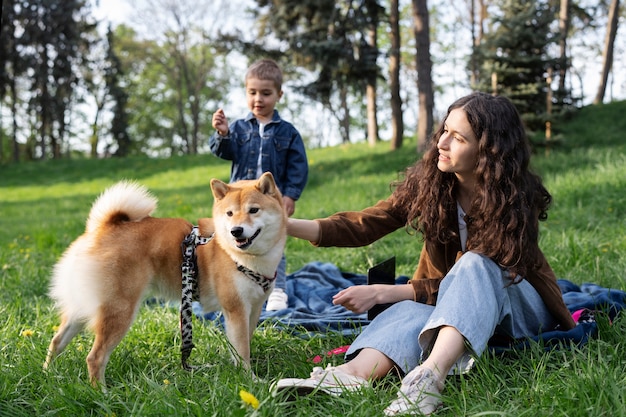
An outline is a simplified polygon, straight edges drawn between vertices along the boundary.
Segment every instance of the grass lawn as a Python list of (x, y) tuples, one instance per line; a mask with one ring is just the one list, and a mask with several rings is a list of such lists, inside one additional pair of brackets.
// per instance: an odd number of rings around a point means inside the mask
[[(337, 397), (309, 396), (290, 403), (270, 395), (270, 383), (280, 377), (308, 377), (312, 357), (352, 341), (347, 337), (332, 332), (301, 337), (266, 324), (258, 329), (252, 344), (253, 368), (262, 381), (257, 382), (231, 363), (224, 335), (213, 325), (195, 325), (192, 362), (208, 364), (190, 374), (180, 367), (177, 308), (156, 306), (142, 308), (130, 332), (114, 352), (107, 370), (108, 393), (92, 389), (88, 382), (85, 358), (93, 340), (90, 333), (80, 334), (45, 374), (41, 367), (58, 319), (46, 291), (52, 267), (67, 245), (83, 232), (86, 216), (94, 199), (104, 188), (123, 178), (135, 179), (148, 186), (160, 200), (156, 216), (185, 218), (191, 221), (210, 215), (212, 200), (208, 182), (214, 177), (228, 180), (230, 164), (209, 155), (163, 159), (133, 158), (126, 159), (55, 161), (0, 166), (0, 416), (238, 416), (378, 416), (396, 394), (397, 379), (390, 377), (364, 392)], [(541, 247), (558, 276), (580, 283), (591, 282), (626, 291), (626, 117), (626, 102), (585, 108), (556, 126), (561, 139), (557, 145), (538, 149), (532, 163), (554, 197), (548, 220), (541, 225)], [(545, 352), (539, 345), (502, 357), (484, 355), (470, 374), (449, 379), (444, 394), (445, 407), (437, 416), (626, 416), (626, 321), (622, 315), (612, 323), (600, 316), (598, 337), (583, 347)], [(392, 153), (385, 142), (372, 149), (364, 144), (310, 150), (310, 182), (297, 206), (296, 217), (308, 218), (322, 217), (340, 210), (361, 209), (389, 195), (389, 183), (397, 178), (398, 172), (416, 159), (413, 142)], [(421, 240), (400, 230), (367, 247), (351, 249), (314, 248), (307, 242), (289, 239), (287, 247), (288, 271), (294, 271), (311, 261), (333, 262), (345, 271), (362, 273), (370, 266), (392, 255), (397, 256), (397, 274), (411, 275), (417, 263)], [(238, 392), (247, 390), (261, 402), (257, 410), (245, 406)], [(341, 363), (342, 357), (330, 357), (321, 364)]]

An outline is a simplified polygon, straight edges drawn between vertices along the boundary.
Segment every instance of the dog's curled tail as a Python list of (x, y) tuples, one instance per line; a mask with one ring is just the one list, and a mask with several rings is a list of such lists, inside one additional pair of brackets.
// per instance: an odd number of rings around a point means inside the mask
[(109, 221), (113, 220), (113, 215), (126, 221), (138, 221), (150, 215), (157, 208), (157, 200), (154, 196), (150, 194), (147, 188), (133, 181), (125, 180), (117, 183), (104, 191), (95, 201), (91, 209), (87, 220), (86, 227), (86, 232), (92, 232), (101, 225)]

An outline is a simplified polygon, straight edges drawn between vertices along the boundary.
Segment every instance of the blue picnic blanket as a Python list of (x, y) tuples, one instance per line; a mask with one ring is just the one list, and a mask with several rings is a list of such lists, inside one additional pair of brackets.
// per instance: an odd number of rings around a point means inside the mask
[(565, 304), (571, 313), (577, 326), (570, 330), (556, 330), (544, 332), (535, 337), (512, 341), (490, 341), (490, 349), (496, 353), (504, 353), (513, 348), (518, 349), (526, 347), (535, 342), (541, 342), (546, 350), (571, 345), (582, 346), (587, 343), (590, 337), (594, 337), (598, 331), (598, 324), (596, 319), (598, 315), (605, 315), (609, 321), (614, 320), (620, 311), (626, 307), (626, 292), (620, 290), (603, 287), (592, 283), (586, 283), (579, 285), (565, 279), (559, 279), (557, 282), (561, 290)]
[[(287, 276), (286, 291), (289, 297), (288, 309), (276, 311), (263, 311), (259, 324), (271, 324), (304, 334), (311, 332), (319, 333), (334, 331), (346, 334), (358, 334), (369, 322), (366, 314), (355, 314), (341, 306), (333, 305), (332, 298), (339, 290), (355, 285), (367, 284), (367, 275), (343, 272), (333, 263), (311, 262), (299, 270)], [(581, 345), (597, 333), (597, 324), (593, 312), (607, 314), (612, 321), (626, 305), (626, 292), (589, 283), (578, 285), (561, 278), (558, 283), (563, 293), (563, 297), (570, 312), (574, 313), (578, 324), (574, 329), (567, 331), (557, 330), (543, 333), (533, 340), (541, 341), (548, 347), (563, 342)], [(199, 305), (195, 304), (194, 311), (198, 317), (207, 320), (222, 322), (221, 313), (204, 313)], [(401, 276), (396, 279), (396, 283), (406, 283), (409, 277)], [(494, 346), (496, 351), (512, 346)], [(516, 341), (517, 345), (529, 343), (531, 341)]]
[[(296, 332), (322, 332), (335, 331), (347, 334), (357, 334), (363, 326), (368, 324), (367, 313), (355, 314), (341, 306), (332, 304), (332, 298), (339, 290), (355, 285), (366, 284), (366, 276), (352, 273), (341, 272), (337, 266), (331, 263), (312, 262), (286, 277), (286, 292), (289, 298), (287, 309), (275, 311), (263, 311), (260, 320), (260, 324), (264, 323), (284, 327)], [(198, 317), (206, 320), (223, 322), (219, 312), (203, 313), (200, 306), (194, 303), (194, 311)]]

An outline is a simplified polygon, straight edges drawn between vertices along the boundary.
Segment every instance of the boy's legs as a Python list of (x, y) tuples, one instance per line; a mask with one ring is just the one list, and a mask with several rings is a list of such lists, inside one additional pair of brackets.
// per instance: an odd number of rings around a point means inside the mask
[(286, 288), (286, 259), (284, 254), (283, 254), (276, 273), (275, 285), (273, 290), (268, 299), (265, 309), (268, 311), (275, 311), (288, 308), (288, 296), (285, 290)]

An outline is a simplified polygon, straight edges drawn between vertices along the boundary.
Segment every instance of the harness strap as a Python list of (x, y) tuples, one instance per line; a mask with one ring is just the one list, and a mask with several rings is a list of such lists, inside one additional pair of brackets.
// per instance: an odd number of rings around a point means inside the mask
[(263, 275), (248, 268), (243, 265), (236, 263), (238, 270), (243, 273), (254, 282), (261, 286), (263, 290), (267, 293), (271, 287), (272, 284), (276, 277), (276, 272), (273, 277), (268, 277)]
[[(182, 293), (180, 311), (181, 351), (181, 359), (182, 367), (188, 371), (195, 368), (187, 362), (194, 347), (193, 340), (192, 317), (192, 302), (199, 300), (199, 292), (196, 278), (198, 271), (196, 252), (196, 246), (206, 244), (213, 239), (214, 234), (208, 237), (204, 237), (200, 235), (198, 226), (194, 226), (191, 231), (184, 239), (181, 245), (183, 260), (181, 267), (182, 279)], [(237, 269), (259, 285), (267, 293), (276, 277), (267, 277), (236, 262)]]
[(213, 238), (213, 234), (209, 237), (204, 237), (200, 235), (198, 226), (194, 226), (191, 231), (184, 239), (181, 245), (183, 260), (181, 267), (182, 277), (182, 293), (180, 311), (181, 349), (181, 359), (183, 368), (188, 371), (194, 368), (187, 363), (187, 361), (194, 346), (193, 342), (192, 325), (192, 302), (199, 300), (199, 295), (196, 276), (198, 272), (196, 249), (197, 245), (203, 245), (209, 242)]

